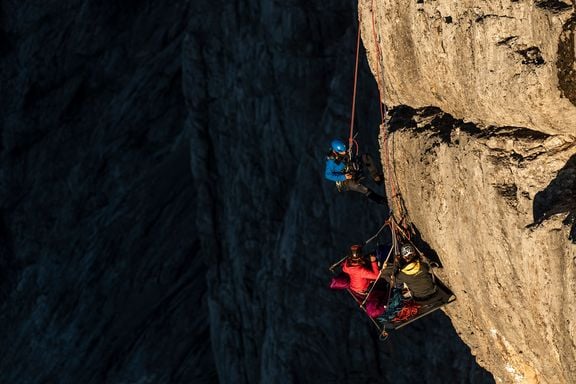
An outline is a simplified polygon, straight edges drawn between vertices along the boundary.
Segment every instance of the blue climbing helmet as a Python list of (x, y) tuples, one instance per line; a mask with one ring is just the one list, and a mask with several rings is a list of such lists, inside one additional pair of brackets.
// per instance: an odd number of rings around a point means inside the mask
[(331, 143), (331, 148), (336, 152), (340, 152), (338, 153), (344, 152), (347, 150), (347, 146), (346, 145), (342, 140), (338, 139), (334, 139)]

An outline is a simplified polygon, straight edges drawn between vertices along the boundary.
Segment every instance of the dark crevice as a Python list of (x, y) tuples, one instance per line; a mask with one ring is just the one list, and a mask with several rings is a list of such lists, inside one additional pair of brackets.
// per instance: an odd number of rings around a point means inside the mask
[(576, 244), (576, 211), (572, 211), (563, 221), (564, 226), (565, 225), (569, 225), (571, 226), (571, 230), (570, 230), (568, 239), (572, 241), (572, 242)]
[(454, 130), (458, 129), (471, 135), (480, 135), (482, 132), (475, 124), (458, 119), (456, 119), (449, 114), (436, 107), (430, 106), (418, 109), (403, 105), (395, 108), (389, 111), (389, 120), (388, 125), (391, 133), (398, 130), (413, 130), (417, 132), (433, 131), (435, 136), (441, 139), (442, 142), (451, 144), (451, 135)]
[(572, 104), (576, 105), (576, 65), (575, 39), (574, 37), (576, 29), (576, 15), (574, 15), (564, 24), (562, 33), (560, 34), (558, 46), (558, 53), (557, 70), (559, 82), (559, 86), (562, 96), (568, 98)]
[(525, 59), (522, 60), (522, 64), (531, 65), (535, 65), (537, 66), (545, 64), (545, 61), (542, 55), (540, 48), (534, 46), (519, 50), (515, 52), (519, 54)]
[(502, 18), (509, 19), (513, 19), (514, 17), (506, 15), (486, 14), (484, 15), (479, 15), (475, 20), (475, 22), (480, 23), (484, 22), (487, 19), (492, 18), (496, 18), (500, 19)]
[(514, 35), (513, 36), (509, 36), (499, 41), (498, 41), (497, 45), (502, 46), (500, 45), (505, 45), (510, 46), (510, 42), (511, 43), (519, 37)]
[(568, 10), (572, 8), (572, 6), (571, 5), (561, 1), (557, 0), (545, 0), (543, 1), (539, 1), (535, 3), (536, 7), (549, 11), (554, 12), (563, 12)]
[(505, 202), (511, 206), (516, 207), (518, 203), (517, 193), (519, 188), (514, 184), (508, 184), (495, 184), (494, 187), (499, 195), (504, 198)]
[(567, 162), (557, 175), (544, 190), (537, 193), (534, 198), (533, 211), (534, 224), (539, 224), (553, 215), (564, 213), (568, 213), (568, 216), (564, 219), (563, 224), (572, 226), (569, 237), (572, 242), (576, 243), (576, 223), (575, 219), (576, 215), (576, 155), (573, 155)]
[(535, 140), (544, 140), (550, 137), (550, 135), (542, 132), (520, 127), (514, 127), (507, 126), (503, 127), (490, 127), (484, 130), (482, 130), (478, 136), (484, 138), (489, 137), (495, 135), (502, 137), (506, 137), (518, 139)]
[(410, 241), (426, 256), (429, 260), (437, 265), (441, 268), (443, 267), (439, 256), (437, 252), (423, 239), (419, 230), (412, 224), (410, 226), (411, 237)]

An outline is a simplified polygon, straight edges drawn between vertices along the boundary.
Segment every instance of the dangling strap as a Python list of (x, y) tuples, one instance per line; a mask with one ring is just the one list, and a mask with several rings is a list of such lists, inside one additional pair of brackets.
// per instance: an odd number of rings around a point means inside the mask
[(390, 225), (390, 220), (386, 220), (385, 222), (376, 233), (375, 235), (371, 237), (363, 243), (365, 244), (365, 245), (371, 242), (378, 237), (378, 236), (386, 226)]

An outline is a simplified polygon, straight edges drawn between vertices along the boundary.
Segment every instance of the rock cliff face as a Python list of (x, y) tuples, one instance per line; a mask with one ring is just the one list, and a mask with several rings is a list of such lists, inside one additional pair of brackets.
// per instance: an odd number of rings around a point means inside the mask
[(458, 301), (446, 310), (459, 334), (477, 356), (479, 363), (493, 373), (497, 382), (540, 383), (572, 383), (576, 381), (576, 327), (574, 323), (576, 288), (575, 212), (576, 208), (576, 115), (574, 65), (574, 5), (558, 1), (492, 1), (482, 2), (416, 1), (407, 3), (362, 1), (360, 5), (362, 29), (372, 71), (380, 81), (384, 103), (394, 107), (389, 115), (390, 136), (380, 144), (391, 153), (396, 183), (410, 220), (418, 229), (422, 237), (437, 253), (443, 266), (442, 275), (458, 296)]
[[(185, 81), (192, 128), (192, 170), (199, 189), (200, 212), (198, 228), (202, 231), (202, 253), (209, 262), (208, 291), (212, 343), (220, 379), (226, 383), (435, 382), (491, 382), (490, 375), (478, 367), (444, 315), (438, 313), (393, 336), (389, 343), (378, 343), (376, 331), (345, 294), (328, 291), (328, 266), (341, 257), (347, 245), (368, 239), (387, 217), (387, 210), (352, 194), (338, 194), (332, 184), (323, 180), (323, 161), (330, 139), (347, 135), (353, 76), (355, 32), (355, 4), (345, 1), (330, 2), (312, 1), (267, 4), (245, 3), (243, 7), (209, 3), (201, 18), (207, 26), (217, 23), (227, 27), (217, 30), (199, 25), (185, 42)], [(379, 116), (376, 91), (370, 74), (364, 68), (360, 78), (359, 139), (364, 150), (376, 150)]]
[(364, 0), (360, 2), (364, 39), (370, 53), (373, 73), (377, 74), (374, 40), (379, 42), (385, 68), (381, 82), (387, 105), (408, 105), (414, 108), (435, 106), (455, 116), (488, 125), (525, 127), (548, 133), (574, 133), (575, 109), (574, 39), (575, 21), (572, 5), (561, 1), (488, 1), (480, 2), (419, 1), (405, 2)]
[[(369, 323), (346, 297), (327, 289), (329, 267), (349, 243), (365, 240), (377, 229), (388, 212), (352, 195), (341, 195), (322, 179), (323, 158), (329, 139), (347, 131), (352, 84), (355, 2), (314, 2), (134, 1), (125, 2), (73, 0), (33, 2), (0, 1), (0, 351), (0, 382), (4, 384), (70, 383), (155, 384), (193, 383), (446, 382), (490, 383), (490, 375), (477, 365), (467, 346), (458, 338), (447, 317), (437, 313), (381, 345)], [(365, 65), (361, 76), (358, 126), (363, 150), (377, 152), (378, 110), (373, 80)], [(417, 364), (418, 369), (396, 369)]]
[(170, 6), (153, 2), (74, 1), (21, 2), (1, 1), (0, 10), (0, 256), (0, 382), (8, 384), (27, 383), (182, 383), (215, 381), (216, 373), (210, 346), (207, 309), (202, 299), (206, 289), (205, 267), (198, 254), (196, 191), (190, 170), (190, 134), (184, 122), (187, 114), (182, 87), (182, 41), (190, 19), (188, 1), (172, 1)]
[[(263, 2), (255, 1), (72, 1), (0, 2), (0, 380), (6, 384), (49, 383), (360, 383), (493, 383), (493, 377), (475, 359), (507, 383), (519, 377), (570, 382), (573, 377), (573, 271), (567, 212), (573, 212), (574, 154), (571, 121), (574, 92), (572, 7), (561, 2), (511, 3), (510, 8), (539, 20), (539, 26), (521, 22), (522, 29), (488, 46), (517, 64), (520, 78), (514, 87), (472, 88), (484, 84), (477, 71), (491, 72), (462, 55), (462, 73), (476, 75), (474, 84), (446, 69), (432, 74), (433, 58), (392, 44), (384, 59), (398, 61), (411, 77), (386, 61), (385, 103), (398, 107), (390, 114), (398, 184), (413, 222), (444, 263), (444, 277), (456, 291), (459, 300), (448, 309), (451, 318), (439, 312), (408, 326), (381, 344), (371, 324), (345, 295), (328, 290), (328, 266), (340, 258), (348, 244), (368, 239), (386, 219), (389, 211), (353, 194), (340, 194), (322, 177), (324, 152), (333, 136), (346, 136), (349, 122), (357, 3), (348, 0)], [(445, 46), (447, 63), (457, 67), (454, 45), (429, 28), (442, 2), (413, 3), (404, 17), (393, 3), (375, 10), (379, 26), (398, 19), (396, 34), (406, 39), (427, 38)], [(379, 113), (374, 78), (363, 61), (360, 75), (357, 126), (362, 149), (377, 154)], [(457, 24), (474, 6), (444, 5), (441, 22), (454, 28), (452, 36), (499, 25), (485, 1), (482, 18), (468, 29)], [(435, 93), (425, 92), (420, 75), (437, 82)], [(533, 40), (548, 21), (546, 40)], [(509, 84), (505, 78), (493, 77), (489, 84)], [(363, 31), (369, 17), (362, 1)], [(473, 48), (483, 39), (467, 38)], [(418, 45), (436, 53), (437, 45)], [(528, 107), (537, 110), (528, 122)], [(423, 65), (410, 67), (417, 56)], [(387, 30), (377, 30), (383, 40)]]

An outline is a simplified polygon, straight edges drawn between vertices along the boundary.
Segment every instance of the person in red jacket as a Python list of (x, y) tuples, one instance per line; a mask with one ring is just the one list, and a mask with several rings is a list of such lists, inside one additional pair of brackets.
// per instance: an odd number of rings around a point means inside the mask
[(378, 279), (379, 275), (379, 268), (377, 264), (376, 258), (374, 254), (369, 255), (369, 262), (362, 254), (362, 245), (352, 245), (350, 248), (349, 255), (342, 267), (342, 271), (350, 277), (350, 290), (360, 295), (366, 295), (370, 285), (374, 281)]

